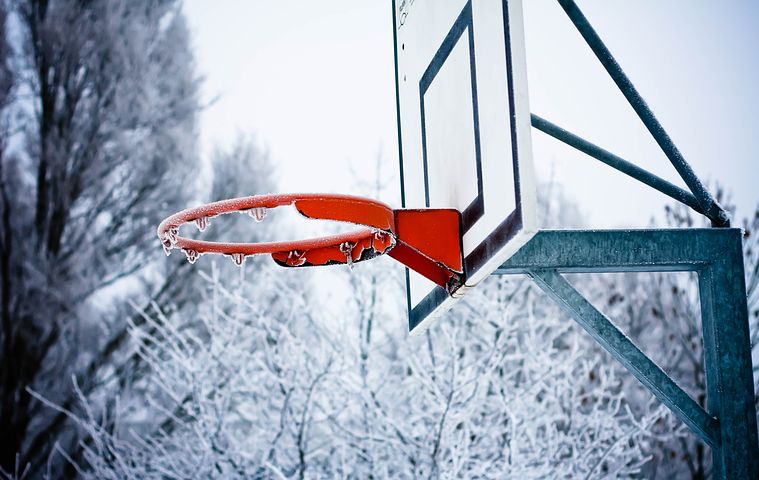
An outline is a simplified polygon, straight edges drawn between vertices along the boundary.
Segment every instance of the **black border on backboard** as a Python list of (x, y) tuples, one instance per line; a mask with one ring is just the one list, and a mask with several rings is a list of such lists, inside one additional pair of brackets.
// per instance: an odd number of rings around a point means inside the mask
[[(508, 9), (508, 0), (502, 0), (506, 68), (510, 114), (510, 120), (512, 155), (511, 161), (514, 169), (514, 176), (516, 208), (476, 248), (464, 258), (465, 278), (469, 277), (485, 264), (489, 258), (516, 235), (523, 225), (520, 180), (519, 176), (515, 102), (513, 84), (513, 68)], [(407, 298), (409, 311), (409, 332), (418, 325), (436, 308), (450, 296), (446, 290), (436, 286), (416, 307), (412, 308), (410, 292), (409, 270), (406, 269)], [(400, 100), (396, 10), (396, 2), (393, 0), (393, 29), (395, 70), (399, 157), (401, 169), (401, 186), (402, 206), (406, 206), (403, 170), (403, 159)], [(469, 22), (473, 23), (471, 13), (471, 0), (469, 0), (443, 43), (448, 40), (458, 23), (468, 10)], [(471, 63), (474, 63), (474, 53), (471, 49), (470, 54)], [(455, 44), (455, 39), (450, 46), (448, 54)], [(439, 54), (444, 45), (441, 45), (435, 57)], [(469, 45), (473, 49), (473, 39)], [(473, 27), (469, 31), (473, 36)], [(473, 84), (473, 93), (477, 85)]]
[(419, 81), (420, 112), (421, 126), (425, 200), (426, 207), (430, 208), (430, 194), (426, 126), (425, 115), (425, 94), (447, 60), (453, 49), (466, 31), (468, 41), (471, 90), (471, 98), (473, 121), (473, 135), (475, 154), (477, 185), (477, 195), (462, 212), (462, 230), (465, 234), (484, 213), (484, 202), (481, 157), (478, 99), (472, 11), (470, 1), (465, 6), (448, 33)]

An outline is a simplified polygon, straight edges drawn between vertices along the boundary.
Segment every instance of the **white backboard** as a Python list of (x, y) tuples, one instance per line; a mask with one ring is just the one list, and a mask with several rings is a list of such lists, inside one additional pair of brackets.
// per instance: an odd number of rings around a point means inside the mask
[(407, 291), (409, 307), (409, 327), (412, 334), (419, 334), (437, 317), (526, 243), (536, 231), (535, 188), (530, 142), (530, 127), (521, 0), (393, 0), (396, 75), (402, 204), (403, 208), (457, 208), (462, 214), (462, 244), (466, 283), (452, 294), (407, 268)]

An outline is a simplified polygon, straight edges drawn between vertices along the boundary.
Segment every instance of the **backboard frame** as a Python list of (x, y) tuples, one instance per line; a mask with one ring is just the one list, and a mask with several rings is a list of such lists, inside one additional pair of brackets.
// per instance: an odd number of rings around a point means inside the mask
[[(403, 208), (439, 207), (458, 208), (462, 215), (461, 235), (465, 279), (461, 287), (453, 291), (419, 284), (413, 272), (406, 270), (406, 292), (409, 316), (409, 331), (415, 335), (422, 332), (457, 300), (511, 256), (537, 232), (536, 195), (531, 151), (530, 124), (521, 0), (501, 0), (500, 5), (501, 31), (491, 27), (478, 29), (475, 19), (484, 11), (485, 3), (478, 0), (461, 0), (456, 4), (461, 10), (455, 10), (447, 4), (445, 8), (450, 27), (438, 27), (439, 43), (432, 41), (424, 49), (420, 60), (414, 65), (413, 36), (402, 29), (423, 28), (413, 23), (425, 20), (424, 14), (435, 13), (431, 18), (441, 17), (428, 3), (425, 10), (413, 12), (414, 1), (393, 1), (393, 21), (398, 143), (401, 174), (401, 199)], [(461, 95), (471, 95), (471, 119), (476, 180), (476, 194), (472, 200), (461, 205), (436, 205), (431, 202), (431, 171), (428, 160), (428, 139), (427, 94), (455, 49), (464, 47), (468, 57), (468, 84)], [(488, 50), (486, 60), (496, 59), (502, 48), (502, 64), (492, 68), (503, 67), (502, 91), (496, 100), (504, 102), (504, 117), (493, 119), (491, 104), (484, 121), (492, 123), (483, 141), (501, 143), (498, 148), (483, 148), (481, 112), (482, 90), (478, 81), (478, 50), (475, 43), (475, 32), (484, 36), (484, 30), (492, 41), (494, 32), (502, 36), (495, 39), (503, 44)], [(513, 182), (513, 210), (503, 211), (500, 202), (492, 200), (509, 181)], [(507, 161), (510, 178), (495, 184), (492, 164)], [(424, 191), (423, 203), (418, 194), (415, 202), (409, 202), (409, 189)], [(423, 175), (416, 173), (413, 184), (407, 171), (417, 172), (421, 160)], [(492, 95), (495, 89), (486, 81), (485, 91)], [(478, 221), (483, 222), (477, 231), (467, 234)], [(491, 184), (487, 198), (484, 190), (487, 182)]]

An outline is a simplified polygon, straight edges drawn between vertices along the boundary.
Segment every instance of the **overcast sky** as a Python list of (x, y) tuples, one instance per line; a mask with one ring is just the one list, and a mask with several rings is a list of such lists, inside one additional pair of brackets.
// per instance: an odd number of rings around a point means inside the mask
[[(218, 98), (201, 116), (202, 149), (206, 154), (216, 145), (228, 144), (240, 133), (255, 134), (276, 162), (279, 192), (324, 191), (369, 195), (354, 182), (355, 176), (372, 179), (378, 154), (388, 175), (398, 171), (391, 8), (389, 0), (341, 2), (292, 1), (186, 0), (185, 10), (193, 32), (199, 71), (205, 76), (204, 99)], [(759, 132), (759, 28), (759, 2), (747, 0), (612, 1), (584, 0), (579, 5), (701, 178), (728, 186), (744, 215), (759, 202)], [(555, 1), (531, 0), (524, 2), (530, 103), (532, 111), (678, 184), (682, 182)], [(553, 177), (578, 203), (591, 227), (645, 226), (667, 200), (664, 196), (533, 130), (534, 160), (539, 177)], [(395, 183), (382, 199), (399, 208), (399, 192)]]

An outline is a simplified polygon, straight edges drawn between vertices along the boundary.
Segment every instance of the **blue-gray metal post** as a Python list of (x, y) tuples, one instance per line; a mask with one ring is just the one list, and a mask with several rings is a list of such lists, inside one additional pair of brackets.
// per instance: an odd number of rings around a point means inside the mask
[(720, 420), (721, 448), (713, 450), (715, 473), (715, 478), (736, 479), (759, 479), (759, 452), (757, 448), (757, 431), (747, 305), (741, 238), (739, 230), (726, 239), (724, 252), (705, 268), (699, 271), (699, 280), (706, 373), (708, 408)]

